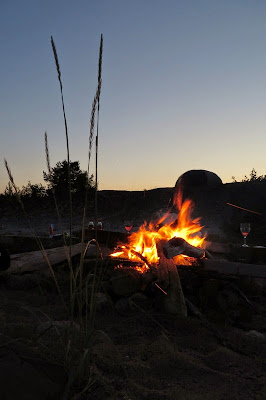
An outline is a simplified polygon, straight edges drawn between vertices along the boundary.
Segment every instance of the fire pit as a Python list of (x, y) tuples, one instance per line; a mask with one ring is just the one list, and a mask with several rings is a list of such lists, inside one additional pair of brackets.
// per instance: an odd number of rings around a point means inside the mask
[[(182, 200), (182, 195), (181, 190), (178, 190), (174, 199), (173, 208), (176, 207), (178, 212), (174, 221), (166, 222), (172, 210), (169, 210), (160, 220), (150, 223), (145, 223), (140, 227), (138, 231), (129, 235), (127, 244), (121, 242), (110, 256), (113, 260), (117, 259), (117, 267), (116, 275), (113, 279), (114, 291), (120, 293), (130, 293), (130, 285), (135, 291), (135, 287), (144, 283), (139, 275), (144, 274), (144, 282), (148, 283), (157, 279), (156, 286), (165, 296), (165, 308), (167, 312), (177, 314), (186, 315), (186, 307), (182, 289), (176, 265), (198, 265), (198, 260), (210, 255), (203, 247), (205, 239), (201, 231), (203, 228), (200, 223), (200, 218), (192, 219), (191, 215), (193, 210), (193, 202), (188, 199)], [(124, 265), (124, 260), (133, 262), (130, 268)]]
[[(107, 258), (108, 268), (104, 269), (109, 272), (105, 287), (110, 289), (110, 295), (115, 297), (115, 301), (119, 298), (129, 298), (140, 292), (152, 298), (159, 297), (165, 311), (172, 314), (187, 316), (187, 306), (192, 307), (186, 293), (195, 293), (200, 305), (199, 295), (199, 287), (203, 285), (205, 280), (230, 281), (236, 281), (236, 275), (242, 275), (258, 277), (264, 277), (266, 269), (228, 261), (230, 257), (230, 249), (229, 245), (208, 242), (204, 233), (204, 228), (200, 222), (200, 218), (191, 218), (194, 205), (191, 199), (182, 200), (182, 194), (179, 187), (174, 198), (172, 208), (156, 221), (145, 223), (135, 232), (128, 235), (119, 233), (120, 237), (116, 237), (118, 243), (111, 253)], [(100, 240), (103, 235), (112, 237), (111, 232), (98, 231)], [(194, 288), (190, 281), (198, 282)], [(231, 286), (230, 291), (235, 292), (235, 288)], [(172, 219), (168, 217), (175, 215)], [(174, 214), (173, 210), (178, 210)]]
[(192, 219), (191, 216), (193, 209), (193, 202), (187, 198), (183, 203), (181, 190), (179, 190), (174, 200), (174, 205), (179, 210), (175, 220), (167, 224), (165, 222), (172, 210), (170, 210), (158, 221), (148, 224), (146, 223), (140, 227), (138, 231), (133, 233), (129, 236), (127, 245), (121, 244), (111, 256), (136, 261), (142, 261), (149, 269), (151, 266), (155, 267), (159, 264), (158, 245), (159, 242), (163, 242), (163, 252), (166, 258), (173, 258), (175, 264), (182, 265), (190, 265), (194, 263), (196, 259), (204, 257), (205, 252), (202, 248), (205, 239), (201, 231), (203, 227), (200, 224), (200, 218)]

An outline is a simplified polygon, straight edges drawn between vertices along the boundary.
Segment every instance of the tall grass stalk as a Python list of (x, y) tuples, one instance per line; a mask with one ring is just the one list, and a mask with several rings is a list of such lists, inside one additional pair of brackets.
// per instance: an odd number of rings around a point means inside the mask
[[(100, 91), (99, 93), (98, 103), (97, 112), (97, 123), (96, 136), (95, 157), (95, 179), (96, 183), (95, 192), (95, 215), (96, 221), (98, 218), (98, 205), (97, 201), (98, 201), (97, 197), (98, 191), (98, 153), (99, 133), (99, 126), (100, 106)], [(100, 86), (101, 88), (102, 78), (101, 79), (102, 72), (102, 58), (101, 56), (103, 44), (103, 37), (101, 34), (100, 53), (98, 68), (98, 87)]]
[[(45, 145), (46, 163), (48, 172), (49, 182), (51, 182), (51, 176), (52, 172), (50, 162), (50, 157), (49, 152), (48, 141), (47, 132), (45, 132)], [(59, 211), (58, 204), (56, 199), (55, 192), (54, 188), (51, 185), (51, 190), (53, 197), (56, 209), (57, 216), (58, 218), (61, 231), (63, 234), (63, 229), (62, 222)], [(67, 246), (65, 235), (63, 235), (64, 246), (66, 257), (69, 264), (70, 257), (69, 250)], [(72, 279), (74, 279), (74, 277), (72, 274)]]
[[(57, 53), (54, 41), (52, 35), (51, 38), (51, 43), (53, 51), (56, 66), (58, 75), (58, 79), (60, 86), (61, 100), (64, 119), (65, 131), (66, 140), (67, 154), (68, 169), (69, 197), (70, 219), (70, 225), (69, 229), (70, 233), (69, 254), (69, 265), (71, 273), (71, 276), (73, 276), (73, 271), (71, 254), (72, 244), (72, 218), (73, 214), (72, 205), (72, 194), (71, 183), (70, 164), (69, 145), (68, 130), (65, 110), (63, 92), (63, 87), (61, 78), (61, 74), (59, 62)], [(73, 296), (73, 281), (74, 280), (70, 279), (70, 289), (71, 299)]]
[[(51, 181), (52, 170), (51, 167), (49, 150), (47, 132), (45, 132), (44, 136), (45, 150), (46, 162), (48, 174), (50, 181)], [(65, 235), (63, 235), (64, 247), (65, 252), (68, 263), (72, 281), (75, 282), (73, 268), (71, 268), (71, 264), (70, 261), (71, 257), (70, 253), (66, 240)], [(63, 232), (63, 226), (61, 217), (59, 211), (58, 205), (55, 194), (55, 190), (52, 186), (51, 189), (55, 205), (57, 215), (61, 232)]]
[[(63, 114), (64, 120), (67, 152), (68, 174), (68, 180), (70, 219), (70, 238), (69, 249), (64, 239), (66, 253), (70, 272), (70, 304), (66, 304), (53, 269), (46, 252), (40, 240), (35, 233), (28, 217), (18, 189), (15, 184), (14, 180), (6, 160), (5, 163), (9, 178), (16, 197), (20, 204), (24, 213), (31, 230), (40, 248), (46, 261), (59, 294), (71, 320), (71, 333), (65, 349), (65, 361), (68, 366), (69, 372), (68, 381), (65, 388), (63, 399), (68, 399), (74, 383), (81, 377), (85, 375), (91, 362), (93, 341), (93, 337), (95, 333), (95, 327), (94, 323), (96, 313), (97, 295), (100, 284), (103, 271), (103, 260), (99, 269), (99, 249), (97, 252), (97, 258), (95, 264), (92, 282), (92, 289), (90, 294), (88, 288), (89, 280), (90, 276), (83, 280), (84, 254), (84, 248), (82, 248), (79, 268), (74, 274), (71, 255), (72, 235), (72, 225), (73, 213), (70, 163), (68, 130), (64, 103), (63, 90), (60, 67), (57, 53), (53, 38), (51, 35), (51, 43), (59, 81)], [(98, 205), (97, 201), (98, 181), (98, 154), (99, 132), (100, 99), (102, 83), (102, 66), (103, 44), (103, 35), (101, 35), (99, 52), (98, 67), (98, 82), (95, 96), (93, 100), (90, 121), (89, 147), (87, 175), (89, 183), (90, 164), (94, 137), (95, 123), (97, 117), (95, 146), (96, 156), (95, 211), (95, 216), (96, 222), (98, 217)], [(83, 213), (82, 228), (82, 247), (84, 246), (86, 217), (88, 197), (88, 185), (86, 185), (85, 192), (85, 201)], [(45, 148), (48, 173), (51, 178), (51, 170), (48, 143), (47, 133), (45, 133)], [(75, 327), (73, 311), (76, 299), (78, 302), (79, 312), (78, 316), (81, 323), (79, 327)], [(61, 228), (62, 230), (62, 223), (54, 190), (52, 189), (56, 210)], [(77, 399), (81, 395), (91, 386), (92, 382), (89, 376), (89, 382), (79, 394), (74, 397)], [(83, 310), (83, 305), (85, 308), (85, 329), (81, 329), (83, 326), (82, 316)], [(82, 350), (77, 360), (77, 346), (81, 346)], [(96, 244), (97, 242), (97, 229), (96, 231)]]
[[(95, 319), (96, 305), (96, 301), (95, 301), (99, 287), (101, 279), (102, 271), (103, 261), (101, 262), (100, 271), (98, 271), (98, 280), (97, 277), (97, 273), (99, 257), (99, 252), (97, 251), (96, 261), (94, 271), (93, 281), (91, 295), (89, 313), (89, 319), (87, 313), (88, 310), (86, 309), (86, 317), (90, 322), (93, 328)], [(98, 221), (98, 160), (99, 128), (100, 106), (100, 91), (97, 106), (97, 125), (96, 129), (95, 152), (95, 220)], [(99, 60), (98, 67), (98, 87), (101, 87), (102, 81), (102, 59), (103, 39), (103, 35), (101, 35)], [(98, 239), (97, 236), (97, 228), (95, 232), (96, 243)]]
[[(89, 180), (90, 169), (90, 165), (94, 135), (95, 123), (95, 118), (96, 110), (98, 110), (97, 121), (97, 138), (98, 136), (98, 128), (99, 106), (100, 98), (102, 83), (102, 67), (103, 45), (103, 35), (101, 35), (99, 51), (98, 64), (98, 81), (96, 93), (93, 100), (91, 112), (90, 123), (89, 146), (88, 159), (87, 176)], [(82, 249), (80, 263), (80, 270), (79, 272), (80, 278), (79, 282), (80, 286), (80, 294), (83, 298), (82, 290), (83, 284), (83, 277), (84, 255), (85, 228), (86, 220), (87, 207), (88, 195), (88, 187), (86, 187), (85, 194), (85, 200), (83, 213), (82, 230)], [(97, 190), (97, 169), (96, 172), (96, 182), (95, 193)], [(97, 215), (96, 208), (95, 210), (95, 220)], [(97, 236), (97, 229), (96, 234)], [(98, 250), (97, 253), (98, 256)]]
[[(63, 234), (63, 235), (64, 247), (65, 252), (68, 263), (70, 274), (70, 282), (71, 280), (70, 287), (74, 290), (70, 291), (70, 297), (69, 312), (71, 316), (73, 316), (74, 306), (76, 298), (76, 283), (77, 279), (74, 275), (73, 267), (72, 266), (70, 248), (68, 248), (65, 235)], [(48, 173), (48, 176), (51, 183), (51, 176), (52, 172), (51, 168), (49, 151), (48, 142), (47, 132), (45, 132), (45, 145), (46, 161)], [(63, 228), (60, 214), (56, 197), (54, 188), (52, 186), (51, 189), (55, 205), (60, 228), (62, 233), (63, 233)], [(76, 300), (79, 301), (79, 299)]]
[[(88, 158), (89, 158), (87, 170), (87, 176), (89, 180), (89, 178), (91, 153), (94, 135), (95, 115), (98, 100), (99, 94), (99, 88), (97, 88), (97, 91), (93, 101), (92, 106), (90, 122), (90, 126), (89, 147), (89, 153)], [(80, 263), (80, 289), (82, 284), (83, 270), (83, 264), (84, 256), (85, 244), (84, 246), (85, 238), (85, 234), (86, 216), (87, 212), (88, 192), (88, 188), (86, 185), (85, 192), (85, 196), (83, 212), (82, 227), (82, 240), (81, 238), (82, 245), (82, 249)]]
[[(91, 359), (94, 333), (95, 333), (94, 322), (96, 307), (97, 293), (100, 282), (96, 276), (98, 272), (98, 262), (99, 248), (97, 252), (97, 256), (93, 273), (93, 281), (91, 291), (89, 294), (88, 286), (91, 275), (87, 276), (84, 280), (83, 274), (84, 264), (85, 230), (88, 196), (88, 185), (85, 190), (85, 200), (83, 212), (82, 229), (82, 249), (79, 268), (77, 272), (76, 277), (79, 275), (79, 303), (79, 318), (84, 328), (83, 332), (84, 336), (83, 337), (84, 349), (78, 365), (72, 369), (65, 390), (63, 399), (67, 399), (73, 385), (77, 378), (83, 375), (85, 371), (91, 363)], [(97, 139), (98, 141), (99, 127), (99, 104), (102, 81), (101, 77), (102, 69), (103, 39), (103, 36), (101, 35), (98, 64), (98, 81), (96, 93), (93, 100), (90, 119), (89, 149), (88, 156), (88, 161), (87, 176), (89, 180), (90, 168), (90, 164), (94, 137), (95, 121), (96, 111), (97, 113)], [(85, 325), (84, 327), (82, 316), (85, 308)], [(90, 386), (90, 377), (89, 382), (84, 389)], [(95, 189), (97, 191), (97, 180)], [(95, 217), (97, 214), (96, 209), (95, 211)]]
[[(101, 262), (100, 271), (98, 271), (98, 283), (97, 280), (97, 273), (99, 257), (99, 252), (97, 251), (95, 267), (94, 272), (92, 288), (90, 305), (89, 316), (89, 320), (93, 327), (94, 324), (96, 308), (96, 303), (95, 299), (97, 295), (98, 289), (99, 291), (99, 286), (101, 279), (103, 262)], [(100, 105), (100, 93), (99, 96), (97, 110), (97, 126), (96, 130), (95, 151), (95, 220), (98, 221), (98, 161), (99, 127)], [(101, 73), (98, 76), (98, 85), (101, 81)], [(96, 227), (95, 235), (96, 243), (98, 239), (97, 234), (97, 229)], [(101, 72), (102, 63), (99, 63), (99, 68)], [(102, 36), (101, 38), (101, 46), (102, 44)]]
[[(84, 251), (85, 231), (88, 196), (88, 184), (85, 189), (85, 201), (83, 213), (82, 228), (82, 248), (79, 267), (75, 274), (73, 274), (73, 268), (71, 264), (71, 277), (75, 276), (71, 288), (71, 302), (73, 303), (77, 297), (79, 310), (78, 315), (81, 326), (84, 327), (82, 315), (85, 307), (85, 329), (79, 332), (80, 341), (83, 343), (83, 350), (78, 364), (72, 364), (67, 384), (65, 390), (63, 398), (67, 399), (73, 385), (77, 378), (83, 375), (91, 361), (92, 340), (95, 332), (94, 324), (96, 309), (97, 294), (101, 279), (102, 267), (98, 271), (98, 259), (99, 251), (97, 251), (97, 257), (94, 270), (92, 288), (90, 294), (88, 289), (89, 277), (83, 280), (84, 258)], [(95, 121), (95, 117), (97, 114), (96, 153), (96, 174), (95, 197), (95, 215), (96, 221), (98, 212), (97, 207), (98, 162), (98, 149), (99, 127), (100, 98), (102, 82), (102, 65), (103, 43), (103, 35), (101, 35), (99, 52), (98, 67), (98, 81), (96, 93), (93, 100), (90, 121), (89, 147), (88, 160), (87, 177), (89, 182), (91, 156), (94, 137)], [(60, 67), (53, 39), (51, 38), (55, 61), (57, 69), (60, 86), (67, 142), (68, 159), (69, 164), (69, 153), (67, 128), (64, 105), (63, 96)], [(74, 343), (75, 332), (74, 331), (70, 341)], [(76, 283), (79, 277), (79, 288), (77, 288)], [(71, 185), (69, 185), (69, 190), (71, 195)], [(69, 170), (69, 183), (70, 181), (70, 168)], [(66, 351), (69, 355), (70, 348)], [(74, 347), (69, 344), (69, 346)]]

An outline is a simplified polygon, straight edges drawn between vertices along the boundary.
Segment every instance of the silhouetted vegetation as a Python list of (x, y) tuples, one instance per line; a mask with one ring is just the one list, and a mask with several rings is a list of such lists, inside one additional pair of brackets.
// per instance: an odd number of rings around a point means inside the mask
[[(66, 192), (66, 188), (68, 187), (68, 164), (66, 160), (57, 162), (54, 168), (52, 168), (50, 174), (43, 171), (44, 181), (48, 184), (45, 186), (41, 183), (32, 184), (30, 180), (26, 186), (23, 185), (21, 189), (17, 188), (19, 195), (24, 199), (40, 199), (51, 195), (52, 189), (60, 197), (64, 196)], [(70, 171), (71, 187), (72, 193), (85, 193), (85, 189), (92, 190), (96, 187), (92, 175), (88, 178), (87, 172), (80, 169), (79, 161), (70, 162)], [(9, 181), (1, 197), (8, 199), (14, 198), (15, 194), (14, 188)]]
[[(46, 181), (48, 185), (47, 191), (53, 189), (56, 194), (60, 194), (65, 193), (66, 189), (68, 186), (68, 164), (67, 159), (61, 162), (57, 162), (56, 167), (52, 168), (50, 174), (43, 171), (43, 175), (44, 181)], [(91, 188), (94, 186), (93, 179), (93, 174), (88, 178), (86, 171), (82, 171), (78, 161), (72, 162), (70, 160), (70, 175), (71, 189), (73, 193), (81, 192), (85, 191), (85, 187)]]
[[(251, 182), (266, 181), (266, 175), (262, 175), (258, 176), (256, 170), (253, 168), (250, 173), (249, 176), (249, 177), (245, 175), (241, 182)], [(233, 183), (238, 183), (238, 182), (233, 175), (232, 178)]]
[(41, 198), (47, 196), (47, 191), (44, 185), (40, 184), (33, 184), (29, 181), (27, 185), (26, 186), (22, 186), (22, 188), (20, 192), (21, 196), (25, 198)]

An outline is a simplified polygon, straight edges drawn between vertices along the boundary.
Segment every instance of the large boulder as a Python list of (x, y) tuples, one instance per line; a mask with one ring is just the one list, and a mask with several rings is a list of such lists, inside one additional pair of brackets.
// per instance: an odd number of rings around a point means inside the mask
[(222, 238), (224, 235), (224, 227), (229, 223), (227, 212), (227, 195), (224, 189), (224, 186), (222, 181), (217, 174), (206, 170), (190, 170), (181, 175), (176, 182), (174, 189), (174, 194), (181, 188), (183, 199), (188, 198), (192, 200), (194, 204), (192, 217), (201, 217), (201, 223), (205, 228), (205, 234), (213, 239), (215, 238)]
[(178, 179), (176, 183), (175, 188), (177, 188), (181, 182), (185, 190), (186, 189), (191, 189), (197, 187), (215, 187), (220, 186), (224, 183), (222, 181), (217, 174), (214, 173), (206, 170), (190, 170), (181, 175)]

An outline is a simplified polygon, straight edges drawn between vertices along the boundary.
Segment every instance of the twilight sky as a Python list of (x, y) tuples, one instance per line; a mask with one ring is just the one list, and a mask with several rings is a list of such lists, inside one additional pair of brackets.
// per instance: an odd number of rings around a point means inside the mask
[[(173, 186), (180, 174), (191, 169), (206, 169), (217, 173), (224, 182), (231, 182), (233, 174), (239, 181), (254, 167), (259, 174), (266, 174), (266, 0), (45, 0), (0, 0), (0, 47), (1, 51), (0, 74), (0, 192), (9, 183), (3, 160), (7, 159), (17, 185), (42, 182), (42, 171), (46, 169), (43, 132), (47, 131), (52, 165), (66, 158), (65, 135), (58, 80), (49, 37), (54, 37), (61, 69), (70, 141), (71, 161), (79, 160), (82, 170), (87, 168), (89, 125), (91, 106), (97, 83), (97, 69), (100, 34), (104, 34), (103, 69), (103, 82), (101, 102), (99, 142), (99, 189), (115, 189), (136, 190)], [(94, 174), (94, 163), (90, 170)]]

